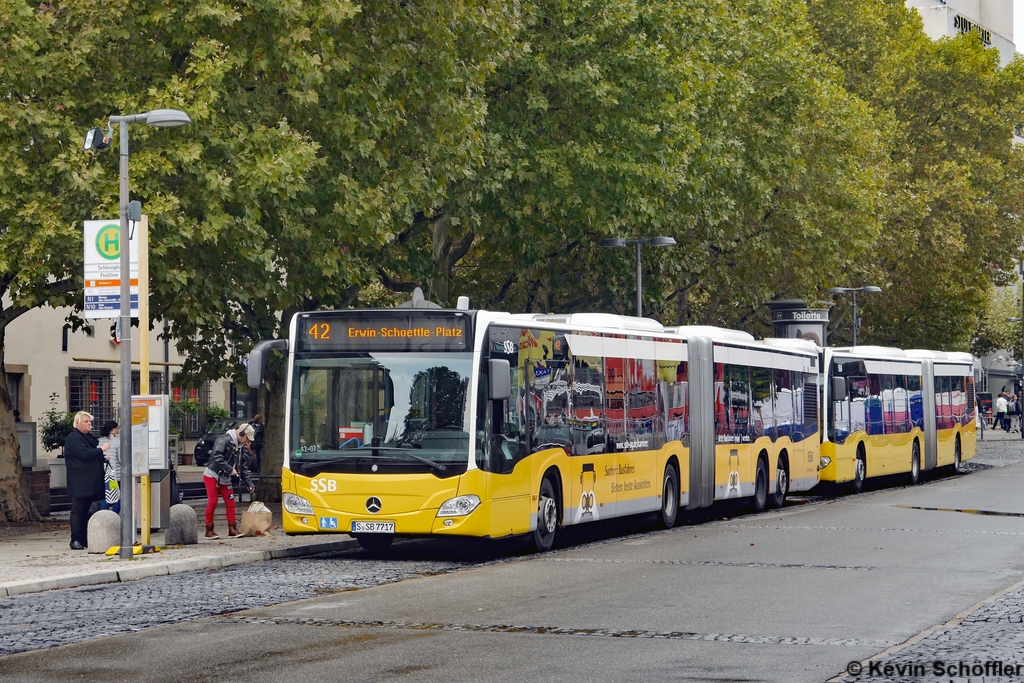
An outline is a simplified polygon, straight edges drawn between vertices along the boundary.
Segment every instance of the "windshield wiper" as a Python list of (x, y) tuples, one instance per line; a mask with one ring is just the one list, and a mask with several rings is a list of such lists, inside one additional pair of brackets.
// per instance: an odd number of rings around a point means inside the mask
[(446, 466), (411, 452), (406, 448), (378, 446), (365, 446), (357, 450), (383, 451), (399, 453), (406, 455), (418, 461), (428, 465), (440, 471), (448, 471)]
[[(376, 451), (384, 451), (404, 454), (441, 472), (445, 472), (448, 468), (444, 465), (415, 454), (406, 449), (401, 448), (377, 446), (369, 446), (344, 450), (360, 454), (366, 451), (371, 451), (373, 455), (377, 455)], [(336, 459), (314, 462), (304, 463), (300, 466), (304, 474), (308, 474), (313, 471), (323, 467), (327, 467), (339, 464), (346, 464), (351, 462), (351, 458), (340, 458)]]

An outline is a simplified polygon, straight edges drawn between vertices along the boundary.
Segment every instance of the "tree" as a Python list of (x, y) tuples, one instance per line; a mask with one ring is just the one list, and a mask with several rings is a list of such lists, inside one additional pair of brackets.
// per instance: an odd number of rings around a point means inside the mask
[[(22, 521), (37, 517), (23, 483), (11, 405), (3, 366), (5, 330), (12, 321), (39, 305), (64, 306), (76, 304), (82, 277), (82, 220), (110, 215), (111, 202), (97, 207), (94, 200), (101, 187), (101, 174), (81, 151), (82, 134), (87, 125), (94, 125), (100, 115), (118, 112), (118, 102), (108, 93), (121, 90), (126, 70), (103, 71), (111, 52), (111, 36), (122, 35), (116, 11), (97, 12), (95, 4), (73, 0), (53, 5), (0, 0), (0, 39), (5, 47), (4, 59), (0, 61), (0, 219), (0, 294), (5, 299), (0, 315), (0, 521)], [(116, 207), (116, 183), (113, 194)]]
[(877, 230), (876, 203), (884, 149), (865, 104), (842, 89), (840, 72), (813, 51), (814, 36), (802, 5), (783, 2), (723, 2), (592, 0), (571, 4), (541, 1), (528, 4), (521, 42), (529, 46), (496, 71), (488, 82), (487, 165), (452, 189), (446, 205), (400, 232), (382, 257), (384, 282), (396, 289), (441, 280), (445, 288), (430, 287), (437, 302), (451, 303), (450, 290), (470, 294), (478, 306), (530, 311), (601, 309), (632, 313), (634, 270), (631, 254), (600, 249), (603, 237), (673, 235), (680, 247), (645, 252), (644, 299), (648, 314), (681, 322), (713, 322), (747, 326), (762, 303), (781, 293), (812, 292), (869, 246)]
[(1024, 155), (1011, 141), (1023, 107), (1024, 65), (1018, 60), (1000, 69), (996, 50), (985, 50), (976, 33), (933, 42), (923, 34), (918, 13), (897, 0), (809, 0), (810, 15), (820, 37), (820, 50), (844, 71), (847, 87), (869, 103), (884, 133), (891, 165), (880, 201), (882, 229), (867, 261), (851, 266), (846, 283), (884, 285), (884, 293), (872, 296), (863, 338), (887, 344), (967, 351), (984, 330), (980, 326), (993, 285), (1007, 284), (1024, 232), (1021, 222)]
[[(154, 310), (168, 317), (178, 348), (188, 356), (183, 376), (195, 378), (242, 377), (242, 359), (256, 340), (285, 337), (294, 314), (323, 307), (346, 307), (375, 279), (372, 254), (399, 227), (441, 202), (452, 179), (468, 174), (482, 156), (479, 130), (485, 114), (482, 84), (509, 47), (517, 24), (516, 3), (480, 1), (449, 5), (382, 0), (355, 6), (334, 2), (249, 6), (222, 15), (195, 15), (164, 18), (161, 34), (170, 53), (182, 55), (182, 68), (206, 100), (194, 103), (189, 141), (180, 158), (175, 181), (164, 178), (141, 191), (158, 228), (152, 244)], [(279, 471), (283, 452), (283, 363), (272, 357), (266, 383), (267, 419), (264, 472)], [(277, 494), (271, 483), (262, 483), (259, 495), (270, 500)]]

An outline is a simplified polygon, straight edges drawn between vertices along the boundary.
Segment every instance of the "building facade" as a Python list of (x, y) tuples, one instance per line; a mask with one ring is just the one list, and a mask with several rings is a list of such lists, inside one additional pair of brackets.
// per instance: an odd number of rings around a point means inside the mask
[[(916, 9), (921, 16), (925, 33), (934, 40), (977, 31), (980, 39), (986, 47), (998, 50), (1001, 65), (1005, 66), (1015, 57), (1015, 35), (1024, 35), (1024, 4), (1019, 0), (906, 0), (906, 6)], [(1022, 22), (1022, 32), (1015, 31), (1015, 21)]]
[[(95, 415), (94, 426), (97, 433), (106, 420), (118, 420), (120, 400), (120, 347), (111, 332), (113, 320), (91, 320), (84, 330), (73, 331), (66, 322), (71, 309), (42, 307), (27, 312), (8, 325), (5, 337), (5, 366), (7, 382), (13, 405), (24, 422), (38, 422), (50, 408), (71, 412), (85, 410)], [(181, 453), (189, 453), (204, 430), (207, 407), (216, 406), (240, 417), (250, 417), (254, 411), (253, 398), (247, 387), (238, 388), (229, 380), (202, 383), (196, 386), (176, 386), (175, 378), (185, 360), (173, 345), (158, 338), (164, 325), (159, 322), (149, 334), (150, 394), (168, 394), (174, 399), (193, 399), (198, 410), (171, 419), (174, 429), (182, 436)], [(63, 486), (58, 468), (50, 466), (60, 453), (44, 451), (37, 428), (35, 469), (52, 469), (51, 487)], [(141, 346), (138, 328), (132, 328), (132, 394), (140, 394), (139, 361)]]

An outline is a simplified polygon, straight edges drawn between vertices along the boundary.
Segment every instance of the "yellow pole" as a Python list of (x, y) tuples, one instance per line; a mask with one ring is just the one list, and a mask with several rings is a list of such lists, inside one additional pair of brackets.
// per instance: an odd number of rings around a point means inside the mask
[[(140, 394), (149, 395), (149, 340), (148, 273), (148, 215), (143, 214), (139, 227), (139, 309), (140, 347)], [(149, 474), (142, 476), (140, 484), (141, 494), (140, 508), (141, 512), (141, 541), (143, 545), (150, 544), (151, 485)]]

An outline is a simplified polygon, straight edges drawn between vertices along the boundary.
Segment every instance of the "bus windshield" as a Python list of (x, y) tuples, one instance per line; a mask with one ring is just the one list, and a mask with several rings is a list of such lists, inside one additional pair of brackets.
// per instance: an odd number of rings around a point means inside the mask
[(392, 471), (415, 472), (440, 470), (452, 475), (466, 469), (469, 451), (469, 414), (467, 402), (472, 353), (431, 353), (399, 352), (334, 354), (316, 353), (296, 354), (293, 385), (290, 466), (325, 467), (331, 460), (330, 471)]

